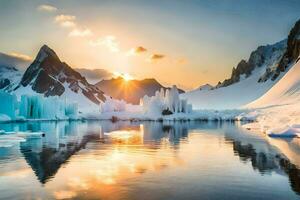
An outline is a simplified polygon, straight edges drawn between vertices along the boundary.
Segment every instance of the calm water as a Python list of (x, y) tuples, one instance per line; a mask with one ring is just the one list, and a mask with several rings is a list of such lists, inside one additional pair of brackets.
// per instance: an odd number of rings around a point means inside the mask
[(300, 168), (283, 155), (281, 151), (262, 136), (243, 131), (237, 125), (230, 123), (203, 123), (197, 122), (156, 123), (152, 122), (140, 123), (120, 122), (114, 123), (108, 122), (91, 122), (87, 123), (79, 122), (0, 124), (0, 128), (7, 131), (18, 130), (44, 131), (47, 135), (41, 139), (31, 139), (9, 148), (0, 148), (0, 199), (131, 199), (234, 199), (300, 199)]

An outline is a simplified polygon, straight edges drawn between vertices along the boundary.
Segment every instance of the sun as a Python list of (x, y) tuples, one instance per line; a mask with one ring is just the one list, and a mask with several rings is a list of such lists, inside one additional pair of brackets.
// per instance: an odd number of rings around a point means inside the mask
[(117, 77), (121, 77), (127, 82), (133, 79), (133, 78), (130, 74), (126, 73), (114, 72), (114, 75)]

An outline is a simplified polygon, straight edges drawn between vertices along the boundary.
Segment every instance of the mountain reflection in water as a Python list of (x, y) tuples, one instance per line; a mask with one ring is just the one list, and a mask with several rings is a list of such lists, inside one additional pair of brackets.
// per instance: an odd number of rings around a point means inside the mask
[[(251, 189), (255, 188), (255, 183), (249, 183), (259, 179), (270, 178), (274, 176), (287, 177), (293, 193), (288, 192), (291, 198), (296, 198), (296, 194), (300, 195), (300, 169), (288, 160), (277, 148), (272, 146), (261, 136), (247, 133), (232, 123), (202, 122), (170, 122), (166, 123), (150, 122), (123, 122), (113, 123), (109, 121), (101, 122), (63, 122), (55, 123), (51, 122), (10, 124), (0, 124), (0, 128), (9, 131), (15, 130), (26, 131), (44, 131), (47, 135), (42, 139), (30, 139), (20, 144), (18, 152), (17, 146), (9, 150), (0, 148), (0, 167), (4, 169), (3, 176), (13, 176), (13, 170), (22, 171), (26, 166), (20, 164), (20, 169), (10, 169), (15, 159), (20, 163), (23, 158), (30, 167), (43, 187), (34, 185), (32, 189), (37, 189), (35, 193), (28, 193), (27, 188), (22, 188), (16, 193), (0, 190), (9, 197), (20, 198), (20, 194), (27, 194), (31, 198), (35, 197), (60, 199), (69, 198), (80, 198), (137, 199), (147, 193), (146, 199), (164, 198), (173, 193), (175, 199), (182, 199), (186, 198), (197, 199), (201, 194), (204, 199), (221, 198), (226, 193), (227, 197), (233, 199), (248, 196), (257, 198), (259, 194)], [(235, 169), (245, 173), (252, 173), (247, 167), (249, 163), (256, 174), (255, 180), (244, 180), (250, 189), (243, 194), (238, 192), (238, 185), (242, 188), (239, 175), (230, 172), (235, 165), (240, 165), (235, 161), (235, 157), (239, 158), (241, 166)], [(204, 184), (196, 190), (191, 188), (189, 192), (177, 190), (182, 181), (197, 188), (197, 184)], [(227, 187), (224, 182), (235, 178), (237, 182), (233, 182), (230, 190), (221, 187)], [(266, 188), (267, 195), (272, 195), (270, 187)], [(227, 156), (228, 160), (221, 161), (225, 158), (219, 156)], [(1, 180), (0, 185), (5, 184), (5, 180)], [(214, 189), (210, 184), (217, 184)], [(206, 190), (200, 190), (207, 186)], [(202, 181), (206, 179), (207, 183)], [(178, 196), (174, 195), (178, 192)]]

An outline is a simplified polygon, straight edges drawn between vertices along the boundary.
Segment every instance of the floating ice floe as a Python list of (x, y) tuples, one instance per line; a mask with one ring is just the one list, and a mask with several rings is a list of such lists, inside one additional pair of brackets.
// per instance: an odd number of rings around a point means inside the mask
[(15, 145), (17, 145), (21, 142), (25, 142), (26, 140), (24, 138), (16, 136), (10, 135), (0, 135), (0, 147), (11, 147)]
[(28, 139), (32, 139), (36, 138), (39, 139), (45, 136), (46, 135), (42, 132), (6, 132), (2, 130), (0, 130), (0, 147), (11, 147), (15, 145), (17, 145), (21, 142), (25, 142), (27, 138)]
[(277, 129), (269, 130), (267, 131), (267, 135), (270, 137), (287, 138), (293, 138), (297, 137), (300, 138), (300, 125), (291, 125), (293, 126), (286, 127), (282, 129)]

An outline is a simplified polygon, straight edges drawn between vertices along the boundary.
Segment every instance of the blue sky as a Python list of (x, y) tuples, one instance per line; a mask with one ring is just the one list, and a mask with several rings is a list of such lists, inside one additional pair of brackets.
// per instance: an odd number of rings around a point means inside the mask
[[(213, 84), (229, 76), (232, 68), (243, 58), (247, 59), (252, 50), (256, 49), (258, 45), (269, 44), (276, 42), (285, 38), (293, 25), (300, 16), (300, 2), (296, 0), (223, 0), (182, 1), (160, 0), (145, 1), (125, 0), (116, 1), (86, 0), (28, 1), (18, 0), (0, 0), (0, 51), (6, 53), (12, 53), (34, 57), (41, 45), (47, 44), (56, 51), (62, 59), (74, 67), (101, 68), (119, 73), (125, 73), (137, 78), (153, 77), (164, 83), (172, 83), (191, 88), (208, 82)], [(135, 51), (139, 47), (144, 47), (147, 51), (139, 52)], [(59, 19), (55, 17), (64, 15)]]

